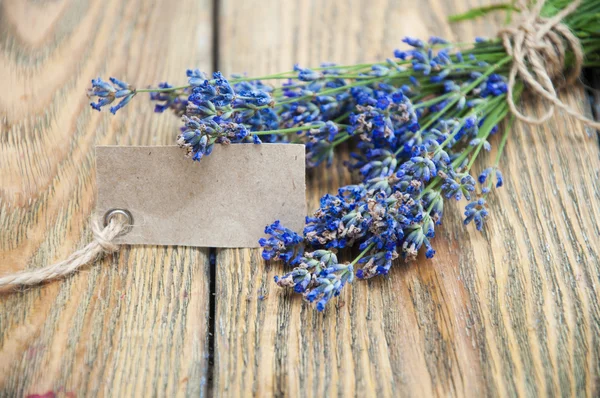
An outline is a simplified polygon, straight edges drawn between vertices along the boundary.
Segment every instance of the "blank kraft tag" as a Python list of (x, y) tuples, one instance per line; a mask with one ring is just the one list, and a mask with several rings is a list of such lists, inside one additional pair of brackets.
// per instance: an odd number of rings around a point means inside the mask
[(103, 215), (110, 209), (126, 209), (133, 215), (133, 230), (117, 239), (118, 243), (195, 246), (204, 247), (258, 247), (258, 239), (263, 236), (265, 226), (278, 219), (287, 227), (301, 233), (306, 213), (305, 194), (305, 151), (303, 145), (285, 144), (234, 144), (229, 146), (216, 145), (212, 154), (197, 162), (184, 157), (184, 151), (175, 146), (130, 147), (118, 146), (96, 146), (98, 199), (97, 206), (98, 214)]

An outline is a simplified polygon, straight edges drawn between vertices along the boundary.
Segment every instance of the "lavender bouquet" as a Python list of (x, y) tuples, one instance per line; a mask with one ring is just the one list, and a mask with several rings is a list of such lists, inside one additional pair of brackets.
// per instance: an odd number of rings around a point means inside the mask
[[(525, 2), (491, 7), (522, 14), (524, 23), (492, 40), (478, 39), (474, 44), (450, 43), (434, 36), (426, 42), (413, 38), (402, 39), (411, 49), (396, 50), (391, 58), (381, 62), (346, 65), (324, 64), (315, 69), (296, 65), (292, 71), (258, 77), (235, 75), (228, 79), (217, 71), (210, 78), (198, 70), (187, 70), (187, 84), (176, 87), (164, 82), (153, 88), (139, 89), (117, 79), (93, 79), (89, 95), (98, 99), (90, 105), (96, 110), (113, 105), (109, 110), (114, 114), (139, 93), (149, 93), (156, 112), (171, 111), (181, 118), (183, 125), (176, 141), (191, 160), (198, 161), (211, 154), (214, 144), (278, 142), (306, 144), (308, 168), (324, 163), (330, 164), (340, 144), (350, 141), (352, 152), (348, 167), (357, 177), (357, 183), (339, 188), (338, 193), (325, 195), (313, 215), (306, 218), (306, 225), (302, 237), (276, 221), (264, 230), (269, 237), (260, 240), (264, 260), (280, 260), (294, 268), (274, 280), (279, 286), (291, 288), (322, 311), (328, 302), (356, 277), (364, 279), (387, 274), (396, 258), (412, 260), (423, 250), (428, 259), (436, 255), (432, 242), (448, 201), (466, 201), (464, 224), (474, 223), (480, 231), (488, 214), (486, 199), (493, 189), (503, 186), (503, 178), (498, 166), (510, 132), (510, 122), (501, 124), (511, 114), (530, 123), (542, 122), (520, 114), (516, 106), (524, 90), (530, 90), (561, 107), (551, 81), (570, 69), (577, 78), (582, 66), (592, 67), (600, 65), (600, 0), (569, 1), (549, 0), (528, 8)], [(498, 145), (496, 160), (478, 174), (473, 167), (481, 151), (490, 151), (493, 142)], [(337, 251), (357, 246), (360, 252), (351, 262), (338, 262)], [(477, 9), (455, 19), (469, 18), (491, 9)], [(540, 59), (547, 65), (540, 70)]]

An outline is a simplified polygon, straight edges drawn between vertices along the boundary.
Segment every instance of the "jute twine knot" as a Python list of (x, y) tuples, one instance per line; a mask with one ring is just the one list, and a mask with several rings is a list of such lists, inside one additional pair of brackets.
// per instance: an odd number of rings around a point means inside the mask
[(96, 219), (92, 220), (91, 228), (94, 237), (93, 241), (83, 248), (74, 252), (66, 259), (60, 262), (40, 268), (28, 271), (24, 271), (2, 277), (0, 277), (0, 287), (23, 285), (33, 285), (70, 274), (77, 270), (84, 265), (94, 260), (105, 253), (112, 253), (118, 251), (119, 247), (114, 241), (115, 238), (126, 231), (130, 227), (126, 220), (120, 216), (111, 218), (106, 227), (102, 227), (100, 220)]
[(118, 221), (115, 219), (111, 220), (108, 225), (103, 229), (99, 219), (94, 218), (92, 222), (92, 227), (91, 227), (94, 238), (93, 244), (95, 242), (104, 253), (113, 253), (119, 250), (119, 245), (113, 242), (114, 238), (119, 235), (125, 226), (124, 221)]
[[(516, 118), (530, 124), (536, 125), (546, 122), (553, 114), (556, 107), (562, 110), (586, 124), (595, 128), (600, 128), (600, 123), (587, 118), (577, 111), (572, 109), (559, 99), (556, 91), (561, 82), (554, 84), (560, 79), (564, 79), (563, 84), (572, 84), (579, 76), (583, 66), (584, 54), (578, 39), (562, 21), (567, 16), (573, 12), (580, 4), (582, 0), (576, 0), (552, 17), (548, 18), (541, 17), (541, 13), (545, 0), (539, 0), (529, 7), (526, 0), (518, 0), (517, 5), (521, 11), (519, 24), (500, 30), (499, 36), (508, 55), (513, 57), (512, 64), (509, 74), (507, 99), (510, 110)], [(541, 117), (537, 118), (525, 115), (517, 108), (513, 98), (513, 92), (517, 77), (536, 95), (549, 101), (551, 105), (545, 114)], [(565, 54), (569, 49), (573, 56), (573, 65), (569, 72), (565, 74)]]

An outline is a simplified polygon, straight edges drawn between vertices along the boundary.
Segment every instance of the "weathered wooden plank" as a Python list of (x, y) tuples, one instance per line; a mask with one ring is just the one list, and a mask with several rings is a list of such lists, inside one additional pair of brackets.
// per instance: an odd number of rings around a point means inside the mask
[[(582, 139), (583, 127), (559, 113), (551, 122), (536, 129), (516, 123), (501, 166), (507, 183), (491, 200), (492, 215), (483, 234), (462, 225), (462, 205), (448, 205), (444, 226), (435, 239), (437, 253), (433, 261), (422, 258), (411, 264), (397, 263), (388, 277), (355, 284), (321, 315), (297, 298), (275, 287), (271, 279), (284, 271), (280, 263), (264, 264), (258, 250), (221, 250), (217, 251), (214, 390), (224, 396), (255, 395), (327, 396), (344, 395), (376, 396), (499, 396), (597, 395), (600, 358), (600, 306), (596, 297), (600, 272), (600, 163), (597, 137)], [(259, 75), (289, 69), (292, 64), (315, 65), (322, 61), (345, 63), (386, 58), (405, 35), (426, 37), (433, 34), (456, 40), (469, 40), (478, 35), (492, 36), (503, 16), (450, 27), (446, 22), (447, 15), (481, 4), (476, 2), (431, 0), (419, 2), (382, 0), (366, 2), (343, 0), (324, 2), (237, 1), (224, 0), (220, 12), (220, 67), (225, 73), (238, 72)], [(351, 181), (340, 160), (330, 169), (318, 169), (309, 180), (308, 209), (316, 209), (319, 196)], [(582, 91), (578, 87), (563, 95), (570, 104), (582, 109)], [(540, 113), (542, 105), (533, 105), (527, 110)]]
[[(176, 8), (168, 1), (108, 1), (26, 2), (9, 0), (0, 3), (0, 224), (0, 273), (7, 273), (27, 267), (32, 268), (62, 258), (91, 239), (87, 225), (96, 201), (94, 144), (172, 144), (179, 124), (176, 117), (154, 115), (145, 98), (133, 102), (117, 116), (91, 111), (85, 93), (92, 76), (115, 76), (135, 84), (155, 83), (168, 79), (174, 83), (184, 83), (184, 67), (211, 68), (211, 1), (181, 1)], [(207, 339), (209, 305), (208, 250), (190, 248), (125, 246), (116, 254), (67, 279), (13, 293), (4, 291), (0, 297), (0, 397), (50, 393), (84, 396), (200, 395), (205, 392), (207, 369)]]

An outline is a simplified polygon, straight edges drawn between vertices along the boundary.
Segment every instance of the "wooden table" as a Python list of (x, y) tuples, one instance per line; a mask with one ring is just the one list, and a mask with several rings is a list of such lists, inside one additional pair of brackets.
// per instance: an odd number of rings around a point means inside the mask
[[(560, 113), (549, 123), (536, 129), (516, 123), (502, 165), (507, 185), (491, 198), (492, 215), (483, 234), (461, 224), (461, 205), (448, 205), (444, 226), (435, 241), (437, 257), (396, 265), (388, 277), (354, 284), (322, 315), (297, 298), (277, 288), (271, 280), (284, 269), (280, 263), (264, 264), (258, 250), (141, 246), (129, 247), (64, 280), (0, 295), (0, 397), (53, 393), (57, 396), (328, 396), (344, 395), (375, 396), (563, 396), (600, 394), (600, 305), (597, 295), (600, 279), (600, 154), (597, 137), (583, 139), (583, 127)], [(445, 17), (481, 4), (475, 0), (331, 0), (325, 1), (241, 0), (102, 0), (44, 1), (6, 0), (0, 4), (0, 272), (6, 273), (61, 259), (91, 239), (88, 221), (95, 205), (95, 144), (143, 145), (173, 144), (179, 123), (175, 117), (154, 114), (144, 97), (135, 101), (116, 117), (91, 111), (85, 93), (91, 77), (119, 76), (133, 83), (184, 82), (184, 70), (189, 67), (257, 75), (289, 69), (295, 62), (313, 66), (324, 60), (342, 63), (377, 60), (390, 56), (404, 35), (425, 37), (434, 34), (455, 40), (470, 40), (477, 35), (493, 36), (504, 15), (451, 26)], [(307, 200), (312, 211), (321, 195), (351, 181), (340, 159), (329, 169), (321, 168), (310, 175)], [(562, 97), (577, 109), (588, 110), (581, 87), (574, 87)], [(529, 112), (541, 112), (542, 105), (528, 107)]]

